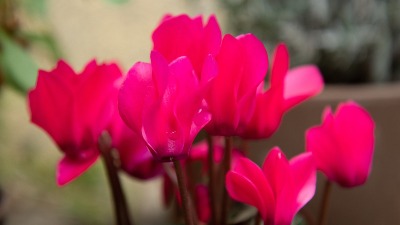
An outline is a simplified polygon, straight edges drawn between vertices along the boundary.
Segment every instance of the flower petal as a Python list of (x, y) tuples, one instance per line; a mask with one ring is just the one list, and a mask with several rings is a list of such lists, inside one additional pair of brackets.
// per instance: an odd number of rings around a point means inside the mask
[(264, 162), (262, 167), (263, 171), (269, 182), (274, 193), (275, 197), (279, 196), (281, 192), (287, 184), (290, 173), (289, 163), (282, 151), (278, 147), (274, 147), (268, 154)]
[(97, 154), (96, 154), (91, 157), (87, 159), (83, 160), (75, 160), (65, 156), (61, 159), (58, 165), (56, 178), (58, 186), (63, 186), (75, 179), (85, 172), (88, 168), (95, 163), (99, 155)]
[(146, 104), (154, 99), (155, 88), (154, 87), (152, 77), (152, 69), (150, 64), (146, 63), (138, 62), (130, 69), (125, 80), (122, 85), (119, 92), (118, 101), (118, 105), (120, 114), (122, 118), (128, 126), (136, 132), (141, 133), (143, 112)]
[(277, 199), (275, 222), (275, 224), (283, 224), (290, 225), (295, 215), (305, 204), (311, 200), (315, 193), (316, 185), (316, 169), (313, 157), (311, 153), (303, 153), (290, 160), (290, 177), (288, 177), (288, 183), (282, 191)]
[(295, 68), (289, 71), (286, 76), (284, 82), (284, 87), (285, 111), (306, 100), (309, 98), (314, 96), (321, 92), (324, 86), (322, 76), (319, 71), (317, 67), (312, 65), (306, 65), (308, 66), (303, 66)]
[(236, 200), (253, 206), (257, 208), (262, 216), (264, 220), (266, 220), (273, 217), (275, 200), (270, 187), (262, 171), (255, 163), (248, 159), (243, 157), (238, 159), (237, 160), (233, 170), (229, 171), (226, 177), (226, 187), (228, 192), (232, 198)]

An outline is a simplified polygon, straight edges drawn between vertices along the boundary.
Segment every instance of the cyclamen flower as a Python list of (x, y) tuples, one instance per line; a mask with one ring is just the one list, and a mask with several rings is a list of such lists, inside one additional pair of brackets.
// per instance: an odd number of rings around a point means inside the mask
[[(207, 111), (203, 109), (203, 96), (208, 82), (201, 83), (197, 78), (188, 57), (180, 57), (169, 64), (160, 53), (153, 51), (151, 54), (151, 64), (139, 62), (134, 65), (129, 72), (121, 88), (119, 95), (119, 106), (121, 117), (129, 127), (142, 136), (155, 158), (162, 161), (172, 161), (188, 157), (190, 148), (195, 137), (198, 133), (210, 120), (210, 115)], [(216, 69), (212, 66), (207, 66), (208, 70), (202, 71), (209, 77), (214, 77)], [(212, 65), (212, 61), (205, 62)]]
[(288, 161), (285, 156), (279, 148), (276, 147), (269, 152), (263, 164), (262, 169), (249, 159), (245, 158), (241, 158), (233, 168), (226, 176), (226, 183), (227, 191), (233, 199), (253, 206), (257, 208), (266, 225), (290, 225), (296, 213), (314, 196), (316, 185), (316, 167), (311, 153), (303, 153)]
[(106, 128), (109, 124), (116, 110), (114, 103), (118, 92), (117, 81), (122, 77), (121, 72), (116, 64), (105, 64), (99, 65), (94, 61), (89, 62), (83, 71), (79, 74), (73, 71), (69, 65), (62, 61), (59, 61), (56, 68), (49, 72), (43, 71), (39, 71), (36, 87), (28, 93), (31, 121), (46, 131), (56, 143), (65, 156), (58, 162), (57, 175), (57, 184), (63, 185), (71, 181), (82, 174), (85, 171), (95, 162), (99, 155), (97, 147), (98, 137)]
[(160, 52), (166, 59), (169, 63), (182, 56), (188, 57), (193, 66), (197, 76), (201, 76), (205, 60), (210, 55), (214, 56), (218, 53), (221, 43), (221, 30), (215, 16), (210, 16), (208, 21), (204, 26), (202, 16), (199, 16), (192, 18), (186, 15), (171, 16), (167, 15), (153, 32), (152, 36), (154, 47), (153, 45), (153, 50)]
[(271, 74), (270, 78), (270, 82), (268, 90), (264, 91), (264, 82), (261, 83), (258, 89), (254, 113), (252, 115), (250, 121), (245, 128), (241, 131), (239, 136), (248, 139), (257, 139), (268, 138), (276, 131), (280, 124), (284, 114), (298, 104), (320, 93), (324, 86), (322, 77), (317, 67), (313, 65), (306, 65), (294, 68), (288, 71), (289, 67), (289, 57), (287, 47), (283, 44), (279, 44), (275, 51)]
[(312, 152), (315, 157), (318, 169), (324, 173), (330, 181), (335, 182), (344, 187), (353, 187), (361, 185), (365, 183), (371, 171), (374, 148), (374, 122), (372, 118), (366, 110), (354, 102), (348, 101), (339, 105), (335, 114), (333, 114), (330, 107), (325, 108), (322, 118), (322, 124), (308, 129), (306, 135), (306, 145), (307, 151)]
[(212, 84), (206, 96), (206, 100), (209, 109), (212, 115), (212, 119), (206, 127), (207, 132), (213, 135), (228, 136), (233, 136), (238, 135), (240, 130), (244, 129), (249, 121), (254, 110), (257, 88), (264, 78), (267, 71), (268, 63), (267, 53), (261, 41), (251, 34), (242, 35), (235, 37), (228, 34), (224, 36), (220, 50), (216, 57), (218, 68), (218, 74), (212, 82)]
[(112, 139), (112, 144), (114, 148), (118, 151), (121, 169), (129, 175), (136, 178), (144, 180), (150, 179), (157, 176), (162, 174), (163, 170), (162, 165), (157, 161), (154, 158), (147, 147), (142, 137), (127, 126), (122, 120), (119, 115), (118, 110), (109, 129), (110, 135)]

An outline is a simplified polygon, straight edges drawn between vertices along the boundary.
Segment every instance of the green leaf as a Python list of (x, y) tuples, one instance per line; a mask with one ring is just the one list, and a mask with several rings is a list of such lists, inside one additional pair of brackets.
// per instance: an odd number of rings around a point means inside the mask
[(32, 14), (33, 15), (37, 15), (42, 16), (46, 14), (47, 8), (47, 0), (22, 0), (20, 1), (22, 5), (26, 10), (28, 12)]
[(62, 58), (62, 53), (58, 45), (56, 40), (55, 40), (54, 36), (51, 35), (51, 33), (43, 33), (37, 34), (39, 33), (32, 33), (26, 32), (21, 34), (25, 37), (31, 42), (34, 42), (40, 44), (41, 44), (50, 51), (54, 60), (58, 60), (58, 59)]
[(18, 89), (24, 92), (26, 92), (35, 85), (37, 76), (38, 67), (28, 53), (20, 46), (7, 36), (7, 34), (0, 29), (0, 67), (2, 68), (7, 82), (14, 85)]

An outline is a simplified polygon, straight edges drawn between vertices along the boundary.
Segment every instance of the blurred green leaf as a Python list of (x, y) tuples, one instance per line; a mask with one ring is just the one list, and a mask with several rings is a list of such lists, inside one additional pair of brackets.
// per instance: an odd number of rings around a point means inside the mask
[(296, 215), (293, 221), (292, 220), (292, 225), (307, 225), (306, 221), (304, 219), (301, 215)]
[(55, 39), (51, 34), (47, 33), (38, 34), (36, 33), (23, 33), (23, 36), (27, 38), (29, 41), (30, 42), (34, 42), (42, 44), (50, 51), (52, 55), (54, 60), (58, 60), (58, 59), (62, 58), (62, 53)]
[(130, 0), (104, 0), (111, 3), (119, 4), (122, 4), (127, 2)]
[(33, 60), (25, 50), (20, 46), (8, 37), (6, 33), (0, 30), (0, 65), (3, 70), (7, 82), (8, 82), (14, 85), (18, 89), (24, 92), (26, 92), (35, 85), (36, 80), (37, 76), (38, 67)]
[(32, 14), (41, 16), (46, 14), (47, 8), (47, 0), (20, 0), (22, 7), (26, 9), (26, 11)]

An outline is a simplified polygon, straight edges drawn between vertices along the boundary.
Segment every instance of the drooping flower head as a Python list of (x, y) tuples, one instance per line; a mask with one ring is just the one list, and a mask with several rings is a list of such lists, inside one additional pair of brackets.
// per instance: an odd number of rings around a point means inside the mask
[(257, 208), (264, 221), (264, 225), (290, 225), (296, 213), (314, 196), (316, 185), (316, 167), (311, 153), (303, 153), (288, 161), (282, 151), (276, 147), (270, 151), (261, 169), (255, 163), (246, 158), (241, 158), (226, 176), (226, 183), (227, 191), (233, 199), (253, 206)]
[(361, 185), (365, 183), (371, 171), (374, 148), (374, 122), (372, 118), (366, 110), (354, 102), (348, 101), (339, 105), (335, 114), (333, 114), (330, 107), (325, 108), (322, 118), (322, 124), (311, 128), (306, 132), (306, 149), (314, 154), (318, 169), (324, 173), (330, 181), (335, 182), (344, 187), (353, 187)]
[(81, 73), (77, 74), (68, 64), (63, 61), (59, 61), (56, 68), (49, 72), (43, 71), (39, 71), (36, 87), (28, 93), (31, 121), (46, 131), (52, 138), (64, 154), (64, 156), (58, 164), (57, 175), (57, 184), (64, 185), (80, 175), (92, 165), (98, 157), (99, 153), (97, 147), (97, 143), (100, 133), (104, 131), (109, 124), (116, 110), (114, 100), (117, 96), (118, 90), (116, 83), (122, 77), (122, 73), (116, 64), (103, 64), (99, 65), (94, 61), (89, 62)]
[(280, 124), (282, 118), (284, 114), (298, 104), (316, 95), (322, 91), (324, 85), (322, 77), (317, 67), (313, 65), (305, 65), (289, 70), (289, 56), (287, 48), (284, 44), (279, 44), (276, 49), (274, 55), (272, 68), (270, 77), (269, 88), (264, 91), (264, 82), (261, 83), (258, 89), (256, 100), (255, 109), (247, 126), (241, 131), (239, 136), (248, 139), (255, 139), (268, 138), (276, 131)]
[(206, 99), (209, 109), (212, 115), (212, 119), (206, 127), (207, 132), (213, 135), (228, 136), (234, 136), (238, 135), (240, 130), (246, 126), (255, 107), (255, 97), (257, 92), (257, 88), (264, 78), (266, 74), (268, 65), (268, 60), (267, 53), (261, 41), (257, 39), (254, 35), (250, 34), (241, 35), (237, 37), (228, 34), (224, 36), (220, 50), (216, 57), (218, 69), (218, 74), (213, 81), (209, 91), (207, 92)]
[(127, 126), (120, 117), (119, 112), (117, 112), (108, 130), (110, 134), (112, 141), (112, 145), (117, 151), (119, 156), (120, 168), (129, 175), (135, 178), (146, 180), (161, 175), (163, 171), (162, 166), (152, 155), (144, 142), (142, 137)]
[[(208, 81), (199, 81), (188, 58), (186, 57), (180, 57), (168, 64), (167, 60), (159, 53), (154, 50), (151, 54), (151, 64), (139, 62), (134, 65), (129, 72), (121, 88), (119, 95), (119, 109), (122, 118), (130, 128), (141, 135), (155, 158), (162, 161), (168, 161), (186, 158), (189, 153), (189, 150), (195, 137), (198, 133), (210, 120), (210, 114), (203, 107), (203, 97)], [(212, 58), (208, 58), (205, 63), (211, 65), (205, 67), (208, 69), (201, 72), (209, 77), (213, 77), (216, 72)]]

